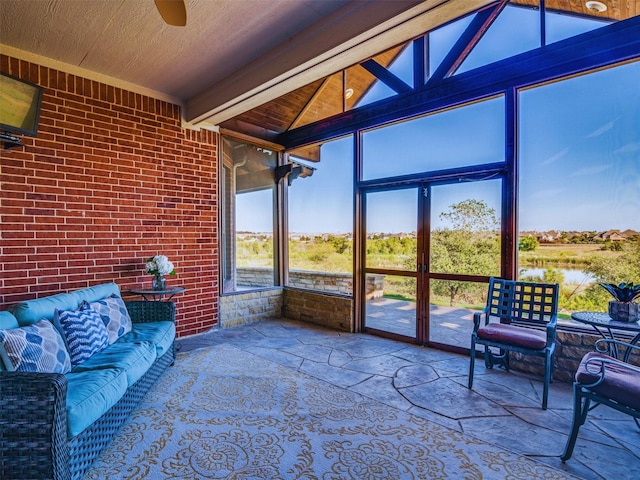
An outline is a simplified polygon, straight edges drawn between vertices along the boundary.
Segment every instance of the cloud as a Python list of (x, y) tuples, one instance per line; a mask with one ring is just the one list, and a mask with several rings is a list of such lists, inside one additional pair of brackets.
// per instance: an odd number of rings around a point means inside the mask
[(610, 130), (613, 129), (615, 122), (621, 117), (617, 117), (617, 118), (605, 124), (591, 133), (587, 135), (586, 134), (586, 138), (597, 137)]
[(554, 163), (569, 153), (569, 148), (567, 147), (561, 151), (541, 162), (540, 165), (548, 165)]
[(550, 199), (558, 197), (566, 194), (566, 189), (562, 188), (544, 189), (546, 190), (539, 189), (529, 194), (527, 198), (534, 199)]
[(611, 168), (611, 165), (592, 165), (594, 166), (585, 167), (577, 170), (570, 175), (570, 177), (587, 176), (596, 175), (607, 170)]
[(640, 151), (640, 142), (630, 142), (619, 148), (613, 151), (614, 154), (623, 154), (634, 153), (638, 151)]

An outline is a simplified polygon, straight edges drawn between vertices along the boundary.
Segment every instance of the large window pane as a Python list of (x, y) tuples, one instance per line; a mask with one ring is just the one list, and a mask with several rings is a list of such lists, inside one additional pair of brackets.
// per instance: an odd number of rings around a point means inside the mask
[[(435, 273), (494, 276), (499, 276), (501, 261), (501, 237), (500, 226), (501, 185), (501, 180), (489, 180), (436, 186), (432, 188), (432, 202), (430, 254), (429, 271)], [(458, 285), (459, 288), (448, 291), (451, 306), (455, 305), (458, 296), (463, 296), (465, 289)]]
[(597, 282), (640, 281), (640, 131), (640, 91), (636, 85), (640, 74), (640, 62), (636, 62), (524, 91), (520, 93), (519, 266), (522, 278), (541, 278), (562, 284), (560, 303), (561, 312), (568, 313), (575, 310), (592, 310), (605, 311), (609, 297)]
[(274, 199), (276, 154), (268, 150), (224, 137), (223, 142), (222, 178), (223, 192), (222, 265), (223, 289), (225, 293), (274, 285)]
[[(292, 152), (290, 158), (296, 168), (305, 167), (305, 175), (289, 176), (288, 204), (289, 222), (289, 286), (352, 294), (353, 288), (352, 274), (353, 266), (353, 138), (349, 137), (313, 147), (305, 147), (304, 151)], [(323, 275), (313, 273), (323, 271)]]
[(504, 99), (500, 97), (369, 131), (363, 134), (363, 180), (383, 178), (495, 162), (504, 161)]
[(415, 272), (417, 263), (417, 216), (418, 192), (417, 188), (367, 193), (366, 220), (367, 231), (366, 240), (366, 268), (394, 269)]
[(507, 6), (501, 13), (468, 56), (456, 73), (460, 73), (537, 48), (540, 46), (540, 24), (538, 11), (511, 6)]

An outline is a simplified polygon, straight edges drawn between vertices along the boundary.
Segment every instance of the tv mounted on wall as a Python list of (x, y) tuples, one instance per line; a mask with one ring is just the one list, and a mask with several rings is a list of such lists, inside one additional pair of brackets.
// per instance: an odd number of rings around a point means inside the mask
[(36, 136), (38, 128), (42, 97), (42, 87), (27, 81), (19, 79), (10, 75), (0, 72), (0, 138), (5, 144), (5, 148), (21, 145), (21, 140), (13, 134)]

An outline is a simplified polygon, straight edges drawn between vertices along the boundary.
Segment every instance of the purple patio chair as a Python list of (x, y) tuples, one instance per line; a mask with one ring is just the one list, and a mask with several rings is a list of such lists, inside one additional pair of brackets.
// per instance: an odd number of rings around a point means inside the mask
[(573, 420), (570, 434), (561, 459), (565, 463), (572, 455), (579, 429), (585, 423), (588, 412), (599, 405), (605, 405), (633, 417), (639, 428), (640, 425), (640, 367), (616, 359), (606, 354), (610, 344), (640, 351), (640, 346), (609, 339), (601, 339), (596, 342), (596, 351), (587, 353), (583, 358), (577, 370), (573, 384), (574, 400)]

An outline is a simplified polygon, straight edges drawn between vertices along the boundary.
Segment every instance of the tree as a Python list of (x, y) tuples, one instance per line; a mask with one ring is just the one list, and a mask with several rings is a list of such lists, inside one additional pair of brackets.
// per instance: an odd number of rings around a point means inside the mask
[(524, 236), (519, 239), (518, 250), (526, 252), (531, 251), (535, 251), (539, 245), (539, 242), (536, 237), (532, 236)]
[[(435, 272), (468, 274), (473, 275), (499, 275), (500, 258), (498, 224), (494, 209), (489, 207), (485, 202), (473, 199), (469, 199), (450, 206), (448, 211), (441, 214), (440, 219), (448, 220), (449, 226), (432, 231), (431, 254), (431, 271)], [(433, 290), (436, 295), (447, 295), (451, 307), (463, 295), (477, 290), (477, 286), (469, 282), (451, 281), (437, 281), (433, 281)]]

